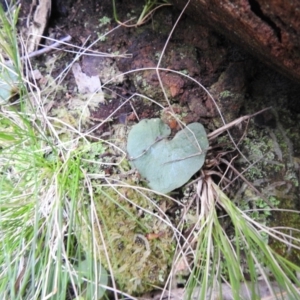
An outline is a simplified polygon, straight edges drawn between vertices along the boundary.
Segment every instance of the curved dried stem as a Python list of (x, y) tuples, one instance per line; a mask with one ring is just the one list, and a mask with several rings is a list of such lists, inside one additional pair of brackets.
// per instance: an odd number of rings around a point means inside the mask
[(173, 5), (169, 3), (164, 3), (159, 5), (152, 9), (151, 8), (156, 4), (156, 0), (152, 3), (146, 3), (140, 16), (138, 20), (135, 24), (127, 24), (127, 22), (124, 23), (119, 20), (117, 14), (115, 2), (115, 0), (111, 0), (113, 1), (113, 10), (115, 19), (118, 24), (128, 28), (133, 27), (137, 27), (142, 25), (149, 21), (155, 11), (162, 7), (169, 6)]

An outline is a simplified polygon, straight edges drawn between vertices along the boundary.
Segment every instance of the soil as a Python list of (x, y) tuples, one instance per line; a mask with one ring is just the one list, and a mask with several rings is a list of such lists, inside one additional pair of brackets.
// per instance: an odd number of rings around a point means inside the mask
[[(47, 29), (46, 35), (59, 38), (68, 35), (72, 36), (72, 44), (79, 46), (84, 44), (86, 48), (105, 33), (112, 30), (103, 40), (93, 45), (92, 50), (108, 54), (119, 53), (127, 53), (129, 57), (109, 60), (108, 64), (116, 63), (118, 70), (122, 72), (130, 72), (122, 83), (117, 85), (103, 82), (103, 87), (114, 90), (119, 96), (113, 101), (95, 111), (93, 117), (101, 119), (105, 118), (119, 106), (121, 101), (131, 96), (135, 93), (139, 93), (151, 98), (166, 106), (163, 93), (160, 87), (156, 72), (152, 70), (140, 71), (131, 71), (143, 68), (155, 68), (169, 34), (177, 19), (180, 12), (170, 6), (164, 7), (157, 11), (145, 25), (128, 28), (121, 26), (115, 29), (118, 24), (114, 21), (111, 0), (97, 1), (93, 0), (65, 1), (57, 0), (53, 2), (52, 12)], [(159, 67), (187, 74), (195, 80), (199, 82), (211, 92), (218, 102), (225, 117), (226, 123), (232, 121), (243, 113), (248, 113), (245, 109), (245, 104), (253, 100), (253, 91), (259, 89), (265, 94), (269, 94), (263, 107), (270, 105), (275, 106), (279, 90), (288, 100), (285, 104), (286, 109), (290, 109), (292, 113), (296, 114), (300, 113), (300, 109), (297, 104), (300, 92), (300, 85), (292, 82), (280, 75), (274, 72), (211, 29), (202, 24), (198, 24), (184, 15), (178, 24), (168, 44)], [(208, 124), (220, 115), (203, 89), (197, 84), (188, 78), (173, 73), (161, 71), (160, 75), (163, 84), (171, 103), (175, 103), (186, 107), (187, 115), (184, 120), (187, 123), (198, 121), (208, 125), (211, 131), (215, 127)], [(118, 18), (123, 21), (139, 15), (142, 8), (140, 1), (117, 1)], [(105, 62), (105, 58), (97, 58), (83, 55), (81, 59), (82, 70), (90, 76), (92, 67), (98, 71)], [(158, 111), (152, 106), (142, 103), (135, 103), (135, 108), (140, 118), (150, 118), (158, 115)], [(76, 84), (70, 71), (64, 82), (71, 94)], [(125, 105), (115, 116), (132, 113), (132, 109), (130, 105)], [(220, 101), (220, 94), (228, 89), (233, 97), (227, 96)], [(63, 69), (57, 63), (52, 76), (60, 74)], [(24, 0), (22, 10), (25, 16), (28, 10), (28, 0)], [(75, 54), (71, 54), (63, 57), (64, 62), (71, 62)], [(277, 86), (272, 88), (272, 94), (266, 90), (265, 86), (272, 83)], [(106, 25), (102, 18), (110, 18)], [(45, 60), (43, 56), (38, 58), (37, 62)], [(259, 109), (259, 104), (255, 102), (256, 108)]]
[[(239, 147), (246, 157), (236, 160), (236, 167), (240, 170), (247, 168), (251, 162), (255, 165), (244, 174), (266, 197), (274, 197), (280, 200), (280, 206), (299, 209), (299, 193), (298, 189), (300, 157), (299, 131), (300, 109), (300, 84), (290, 80), (272, 70), (204, 24), (198, 24), (185, 15), (179, 21), (168, 43), (168, 37), (180, 13), (172, 6), (164, 7), (156, 11), (144, 25), (130, 27), (118, 26), (114, 19), (111, 0), (95, 0), (57, 1), (53, 4), (52, 13), (45, 34), (59, 38), (68, 35), (72, 37), (71, 44), (78, 46), (90, 46), (93, 51), (105, 53), (103, 57), (82, 55), (77, 61), (81, 64), (82, 71), (90, 76), (99, 73), (106, 99), (105, 103), (100, 103), (91, 113), (89, 127), (95, 126), (109, 117), (111, 121), (98, 128), (95, 134), (104, 137), (114, 124), (133, 124), (144, 118), (164, 117), (164, 113), (171, 107), (179, 115), (184, 123), (201, 122), (205, 127), (208, 133), (222, 126), (221, 113), (226, 123), (230, 122), (241, 116), (254, 113), (266, 107), (273, 107), (270, 111), (258, 116), (246, 124), (234, 128), (231, 132), (237, 144), (243, 135), (244, 139)], [(32, 61), (47, 75), (46, 62), (55, 56), (56, 60), (51, 75), (54, 79), (61, 74), (67, 65), (72, 63), (76, 55), (74, 52), (58, 52), (42, 55)], [(64, 90), (56, 93), (52, 110), (61, 110), (66, 107), (71, 96), (77, 93), (77, 85), (70, 70), (59, 85), (64, 86)], [(116, 1), (119, 20), (125, 21), (133, 17), (138, 17), (142, 9), (140, 0)], [(242, 184), (237, 184), (232, 194), (236, 201), (245, 196), (245, 191), (241, 189)], [(272, 218), (282, 226), (287, 222), (286, 218), (278, 214)], [(212, 94), (220, 111), (204, 89), (198, 83), (202, 85)], [(170, 71), (161, 70), (159, 79), (155, 70), (161, 58), (159, 67)], [(171, 128), (177, 130), (177, 124), (166, 118)], [(22, 11), (26, 11), (26, 1), (24, 0)], [(109, 57), (113, 54), (127, 57)], [(161, 90), (160, 79), (166, 91)], [(125, 74), (120, 80), (120, 72)], [(101, 41), (93, 43), (102, 36)], [(78, 51), (75, 47), (67, 49)], [(132, 25), (134, 20), (127, 23)]]

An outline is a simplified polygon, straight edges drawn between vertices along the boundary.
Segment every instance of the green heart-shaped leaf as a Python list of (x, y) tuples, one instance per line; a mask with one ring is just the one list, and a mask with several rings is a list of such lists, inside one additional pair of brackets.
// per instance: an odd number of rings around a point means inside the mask
[(159, 119), (144, 119), (132, 128), (128, 137), (127, 149), (130, 159), (132, 167), (135, 167), (144, 178), (148, 181), (148, 185), (154, 190), (163, 193), (167, 193), (185, 184), (203, 165), (208, 144), (207, 135), (201, 123), (194, 123), (190, 124), (185, 128), (176, 134), (172, 140), (167, 140), (171, 132), (170, 128)]

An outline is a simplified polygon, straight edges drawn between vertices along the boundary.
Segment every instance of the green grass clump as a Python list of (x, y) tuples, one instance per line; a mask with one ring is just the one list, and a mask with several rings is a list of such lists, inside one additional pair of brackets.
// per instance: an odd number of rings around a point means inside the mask
[[(199, 299), (216, 299), (213, 297), (219, 297), (227, 299), (261, 299), (266, 295), (272, 295), (276, 299), (298, 299), (300, 294), (299, 290), (300, 282), (296, 275), (300, 270), (299, 266), (293, 263), (277, 253), (268, 245), (268, 235), (285, 244), (287, 236), (285, 233), (262, 224), (250, 218), (246, 213), (242, 211), (208, 178), (204, 184), (208, 189), (204, 188), (202, 196), (202, 205), (201, 216), (197, 225), (200, 231), (194, 233), (196, 239), (202, 241), (197, 246), (195, 253), (194, 267), (187, 284), (188, 293), (187, 298), (194, 297), (197, 292)], [(297, 238), (290, 237), (289, 246), (299, 251)], [(230, 231), (225, 231), (222, 222), (223, 218), (230, 220)], [(218, 212), (221, 208), (225, 214), (222, 218), (218, 217)]]

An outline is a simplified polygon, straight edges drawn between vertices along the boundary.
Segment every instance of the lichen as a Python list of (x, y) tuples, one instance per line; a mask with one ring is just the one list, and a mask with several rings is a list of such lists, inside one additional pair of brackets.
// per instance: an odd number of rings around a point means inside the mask
[[(293, 118), (285, 120), (285, 124), (281, 123), (282, 118), (277, 117), (284, 115), (280, 110), (275, 114), (276, 120), (276, 128), (252, 126), (248, 128), (248, 132), (241, 150), (250, 162), (250, 167), (244, 174), (245, 176), (277, 210), (271, 209), (263, 203), (263, 199), (256, 195), (253, 191), (249, 193), (250, 187), (239, 195), (239, 206), (243, 209), (248, 210), (251, 217), (262, 223), (267, 223), (269, 227), (284, 228), (288, 228), (280, 230), (292, 236), (294, 244), (299, 247), (299, 242), (300, 234), (291, 228), (299, 228), (300, 224), (298, 200), (299, 190), (299, 177), (297, 173), (299, 170), (297, 163), (297, 157), (294, 149), (299, 149), (299, 139), (295, 138), (297, 130), (290, 130), (298, 126)], [(288, 244), (269, 237), (269, 244), (274, 251), (295, 263), (299, 265), (300, 259), (300, 255), (299, 251)], [(239, 162), (243, 165), (246, 162), (241, 158)], [(264, 209), (264, 211), (259, 211), (256, 209)]]

